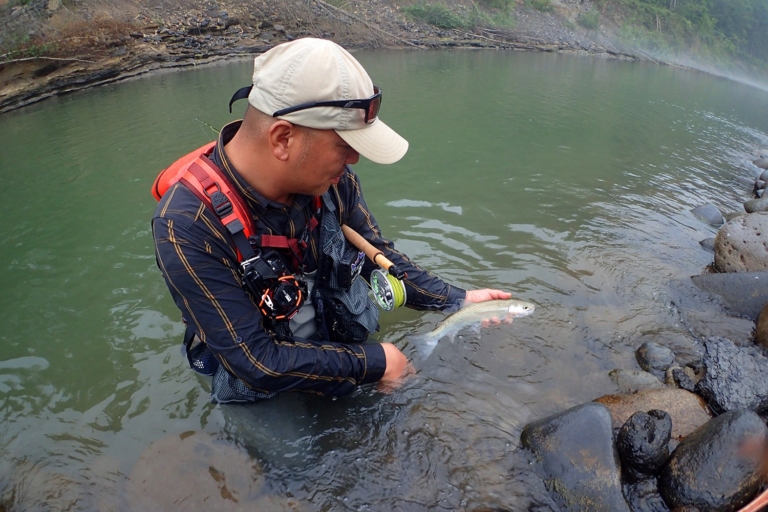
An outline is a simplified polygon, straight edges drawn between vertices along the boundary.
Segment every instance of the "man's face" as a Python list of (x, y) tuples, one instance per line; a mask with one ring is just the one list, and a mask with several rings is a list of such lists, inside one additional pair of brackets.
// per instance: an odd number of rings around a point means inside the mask
[(345, 171), (345, 166), (357, 163), (359, 159), (359, 153), (352, 148), (333, 130), (319, 130), (304, 128), (302, 136), (302, 151), (290, 176), (292, 193), (311, 195), (321, 195), (327, 191), (331, 185), (337, 184)]

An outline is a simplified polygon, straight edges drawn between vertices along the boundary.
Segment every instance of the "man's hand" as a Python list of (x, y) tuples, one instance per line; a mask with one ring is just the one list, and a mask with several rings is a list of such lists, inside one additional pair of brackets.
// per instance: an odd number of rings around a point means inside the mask
[(465, 301), (468, 302), (481, 302), (500, 299), (508, 299), (512, 297), (511, 293), (493, 289), (481, 289), (479, 290), (470, 290), (466, 292)]
[(407, 376), (415, 373), (414, 369), (405, 356), (396, 346), (391, 343), (381, 343), (385, 353), (386, 367), (384, 374), (379, 382), (378, 389), (383, 392), (388, 393), (397, 388)]

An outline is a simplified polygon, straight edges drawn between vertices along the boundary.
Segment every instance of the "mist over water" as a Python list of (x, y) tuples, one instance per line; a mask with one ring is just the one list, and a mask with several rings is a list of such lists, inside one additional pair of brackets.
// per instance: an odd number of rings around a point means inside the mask
[[(65, 96), (1, 116), (3, 142), (0, 241), (2, 329), (0, 333), (0, 503), (10, 510), (322, 510), (555, 509), (524, 453), (517, 450), (520, 430), (527, 423), (617, 390), (607, 374), (613, 368), (636, 368), (634, 349), (644, 333), (669, 334), (678, 355), (691, 351), (691, 328), (732, 336), (746, 335), (747, 325), (729, 318), (713, 298), (699, 294), (689, 281), (713, 260), (698, 243), (716, 232), (691, 216), (689, 209), (711, 201), (725, 212), (739, 212), (749, 192), (736, 178), (756, 176), (752, 154), (768, 145), (768, 95), (762, 90), (701, 73), (670, 67), (578, 56), (508, 52), (359, 52), (355, 54), (384, 92), (381, 118), (411, 142), (408, 155), (395, 166), (379, 166), (362, 160), (357, 166), (368, 204), (386, 236), (422, 266), (462, 288), (499, 287), (536, 304), (536, 312), (509, 325), (461, 333), (453, 344), (443, 339), (428, 360), (417, 363), (417, 375), (390, 395), (368, 388), (338, 400), (291, 394), (257, 406), (216, 407), (209, 403), (209, 382), (189, 371), (178, 349), (183, 327), (155, 264), (149, 224), (155, 203), (148, 190), (159, 169), (215, 136), (211, 129), (236, 118), (226, 110), (231, 93), (251, 80), (250, 61), (156, 76)], [(446, 315), (401, 309), (381, 314), (378, 340), (394, 341), (410, 357), (418, 353), (406, 336), (432, 330)]]

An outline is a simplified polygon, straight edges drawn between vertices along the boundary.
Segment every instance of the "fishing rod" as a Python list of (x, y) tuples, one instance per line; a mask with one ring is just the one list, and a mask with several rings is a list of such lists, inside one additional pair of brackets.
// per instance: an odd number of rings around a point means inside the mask
[(380, 307), (386, 311), (405, 305), (406, 299), (406, 291), (402, 280), (407, 277), (407, 273), (400, 269), (380, 251), (353, 229), (346, 225), (341, 226), (344, 236), (374, 263), (378, 265), (382, 270), (374, 269), (370, 277), (370, 285), (374, 298)]

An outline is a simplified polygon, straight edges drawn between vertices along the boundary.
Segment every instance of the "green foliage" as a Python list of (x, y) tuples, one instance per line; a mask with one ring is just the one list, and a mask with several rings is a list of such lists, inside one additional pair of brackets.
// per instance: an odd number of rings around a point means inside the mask
[(531, 7), (532, 7), (539, 11), (544, 12), (550, 12), (554, 10), (551, 0), (528, 0)]
[(404, 7), (403, 12), (413, 19), (419, 20), (440, 28), (448, 29), (465, 28), (467, 24), (466, 20), (454, 12), (445, 5), (440, 3), (434, 4), (418, 4), (411, 6)]
[(585, 12), (580, 12), (577, 17), (577, 23), (585, 28), (589, 30), (593, 30), (597, 29), (600, 25), (600, 13), (595, 9)]
[(513, 4), (513, 0), (478, 0), (479, 4), (489, 8), (506, 10)]
[(628, 41), (634, 41), (649, 49), (660, 49), (679, 51), (694, 49), (698, 54), (723, 59), (736, 55), (749, 61), (768, 61), (768, 45), (763, 41), (768, 30), (768, 1), (764, 0), (594, 0), (597, 7), (604, 12), (615, 12), (623, 26), (622, 37)]

